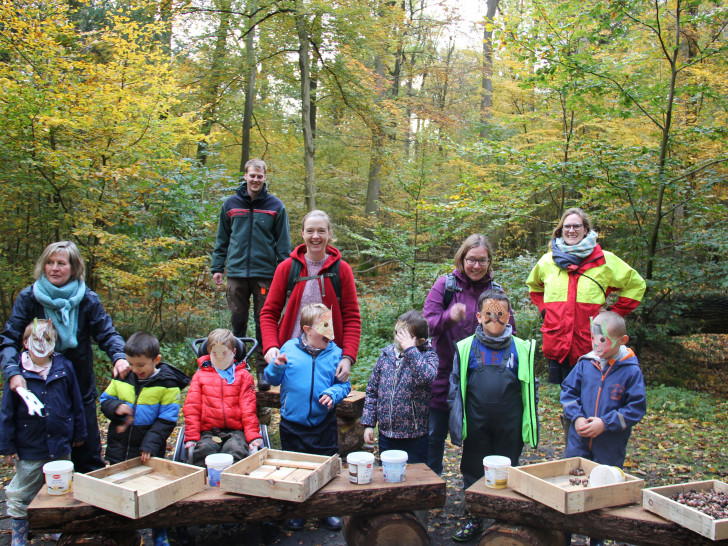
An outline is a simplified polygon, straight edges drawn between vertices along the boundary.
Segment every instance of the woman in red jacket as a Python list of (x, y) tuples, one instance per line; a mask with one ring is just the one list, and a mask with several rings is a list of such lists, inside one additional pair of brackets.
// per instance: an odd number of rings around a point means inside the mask
[[(327, 213), (315, 209), (304, 216), (301, 235), (305, 243), (292, 250), (290, 257), (278, 265), (265, 303), (260, 316), (260, 320), (265, 360), (269, 363), (277, 357), (283, 344), (290, 339), (301, 336), (300, 315), (302, 307), (311, 303), (322, 303), (332, 310), (334, 325), (334, 340), (342, 349), (342, 358), (337, 368), (336, 376), (339, 381), (348, 381), (351, 365), (355, 362), (359, 346), (361, 331), (361, 321), (352, 268), (341, 258), (339, 250), (327, 244), (333, 240), (332, 226)], [(300, 264), (300, 274), (296, 276), (290, 295), (286, 294), (294, 260)], [(340, 285), (340, 297), (334, 287)]]

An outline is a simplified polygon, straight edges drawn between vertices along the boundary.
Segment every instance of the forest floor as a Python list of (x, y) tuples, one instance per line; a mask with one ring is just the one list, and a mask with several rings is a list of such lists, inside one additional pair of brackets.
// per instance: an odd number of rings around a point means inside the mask
[[(641, 365), (648, 381), (648, 414), (634, 430), (629, 446), (625, 470), (644, 479), (648, 487), (705, 479), (715, 479), (728, 482), (728, 343), (728, 336), (695, 336), (683, 342), (681, 350), (667, 354), (646, 350), (642, 352)], [(450, 537), (461, 525), (465, 506), (459, 467), (460, 449), (447, 442), (443, 478), (447, 484), (447, 502), (443, 508), (429, 511), (428, 532), (432, 544), (453, 544)], [(524, 449), (521, 464), (541, 462), (564, 457), (564, 437), (559, 418), (561, 411), (558, 401), (559, 388), (542, 382), (540, 392), (540, 444), (535, 450)], [(213, 526), (190, 528), (191, 543), (202, 545), (218, 543), (235, 544), (263, 544), (258, 525), (241, 526), (230, 529)], [(345, 544), (341, 533), (327, 530), (311, 519), (302, 531), (293, 532), (280, 527), (276, 543), (285, 546), (302, 545), (338, 546)], [(12, 470), (5, 465), (0, 470), (2, 513), (0, 521), (0, 546), (10, 545), (9, 520), (6, 515), (4, 488), (12, 478)], [(681, 388), (661, 386), (660, 382), (669, 373), (681, 374)], [(48, 545), (53, 543), (36, 538), (31, 542), (35, 545)], [(572, 544), (586, 544), (584, 537), (574, 537)], [(275, 422), (271, 428), (273, 446), (276, 441)], [(144, 535), (146, 544), (152, 544), (148, 530)]]

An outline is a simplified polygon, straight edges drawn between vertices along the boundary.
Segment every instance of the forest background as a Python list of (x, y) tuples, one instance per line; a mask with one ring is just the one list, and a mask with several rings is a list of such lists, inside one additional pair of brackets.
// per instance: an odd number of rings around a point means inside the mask
[[(284, 201), (289, 211), (293, 243), (300, 243), (300, 218), (314, 207), (327, 211), (336, 225), (337, 247), (355, 268), (365, 331), (353, 381), (362, 387), (381, 347), (389, 343), (395, 318), (408, 308), (421, 308), (434, 279), (451, 269), (454, 252), (467, 234), (485, 232), (495, 244), (495, 278), (511, 295), (520, 336), (539, 338), (540, 321), (524, 283), (564, 209), (578, 205), (591, 214), (602, 245), (635, 267), (648, 281), (648, 293), (628, 326), (637, 347), (664, 346), (671, 336), (698, 331), (728, 333), (727, 106), (728, 3), (720, 0), (656, 1), (491, 0), (480, 5), (486, 14), (476, 22), (477, 42), (464, 41), (474, 7), (445, 0), (374, 1), (370, 0), (178, 0), (152, 1), (0, 0), (0, 178), (0, 216), (4, 232), (0, 244), (0, 318), (4, 323), (17, 293), (31, 282), (33, 263), (48, 242), (68, 238), (79, 244), (87, 264), (87, 284), (98, 293), (122, 335), (148, 329), (166, 343), (165, 360), (195, 365), (183, 342), (229, 322), (224, 297), (212, 284), (209, 269), (220, 204), (239, 185), (241, 167), (249, 157), (261, 157), (269, 163), (269, 189)], [(664, 359), (653, 377), (671, 383), (686, 378), (680, 363)]]

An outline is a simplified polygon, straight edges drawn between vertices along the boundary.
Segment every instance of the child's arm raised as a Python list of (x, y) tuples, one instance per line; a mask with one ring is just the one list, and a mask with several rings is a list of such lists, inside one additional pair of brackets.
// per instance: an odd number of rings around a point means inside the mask
[(264, 371), (264, 377), (271, 385), (276, 386), (280, 385), (283, 379), (288, 361), (288, 359), (285, 353), (279, 353), (272, 362), (267, 365)]

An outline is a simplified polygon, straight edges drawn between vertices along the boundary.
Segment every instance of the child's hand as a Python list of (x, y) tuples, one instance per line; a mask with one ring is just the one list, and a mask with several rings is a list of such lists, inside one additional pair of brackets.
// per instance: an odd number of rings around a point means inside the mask
[(185, 449), (188, 450), (191, 448), (195, 447), (197, 443), (196, 441), (186, 441), (184, 445)]
[(7, 455), (4, 456), (4, 462), (6, 465), (13, 466), (15, 465), (15, 461), (19, 459), (17, 453), (13, 454)]
[(263, 438), (257, 438), (249, 443), (249, 447), (253, 449), (250, 450), (251, 453), (255, 452), (264, 447), (264, 443), (262, 439)]
[(284, 366), (286, 365), (288, 361), (287, 356), (283, 353), (278, 353), (274, 360), (274, 364), (277, 366)]
[(458, 322), (464, 318), (466, 314), (466, 308), (465, 304), (461, 303), (455, 303), (450, 310), (450, 319), (454, 322)]
[(318, 399), (319, 403), (325, 406), (330, 410), (332, 409), (333, 405), (333, 399), (328, 395), (324, 394)]
[(27, 385), (25, 380), (23, 376), (18, 374), (11, 377), (9, 381), (9, 386), (11, 391), (15, 392), (18, 387), (26, 388), (27, 390)]
[(587, 438), (594, 438), (600, 435), (605, 429), (604, 423), (601, 418), (597, 417), (590, 417), (585, 420), (587, 424), (583, 427), (582, 431), (581, 436)]
[(122, 424), (116, 426), (116, 432), (120, 434), (124, 432), (133, 424), (134, 420), (134, 416), (132, 408), (126, 404), (120, 404), (115, 411), (116, 416), (125, 416)]
[(117, 416), (132, 415), (133, 413), (132, 408), (128, 405), (124, 403), (122, 403), (116, 408), (115, 413)]
[(364, 431), (363, 439), (366, 444), (373, 444), (374, 442), (374, 429), (371, 427), (366, 427)]
[(276, 359), (280, 352), (278, 347), (273, 347), (268, 350), (264, 356), (264, 360), (265, 360), (267, 364), (269, 364)]
[(399, 344), (403, 352), (412, 347), (416, 346), (417, 339), (405, 328), (398, 330), (395, 334), (395, 339)]
[(151, 453), (146, 451), (141, 451), (140, 454), (142, 463), (143, 462), (147, 462), (151, 457)]

